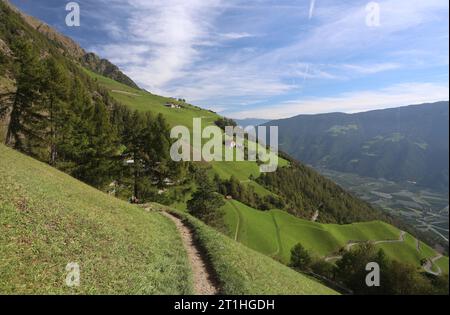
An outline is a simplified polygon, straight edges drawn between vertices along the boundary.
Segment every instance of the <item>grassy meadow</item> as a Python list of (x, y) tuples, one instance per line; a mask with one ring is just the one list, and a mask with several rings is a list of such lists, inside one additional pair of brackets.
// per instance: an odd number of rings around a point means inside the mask
[[(223, 208), (225, 212), (225, 222), (228, 227), (230, 237), (231, 237), (253, 249), (286, 263), (290, 261), (290, 249), (299, 242), (316, 256), (323, 257), (330, 256), (337, 253), (350, 241), (371, 241), (398, 240), (400, 236), (400, 230), (386, 223), (379, 221), (355, 223), (347, 225), (323, 224), (309, 221), (298, 218), (280, 210), (260, 211), (249, 207), (235, 200), (228, 200)], [(420, 267), (420, 259), (436, 257), (437, 253), (426, 244), (420, 242), (420, 253), (416, 248), (416, 238), (406, 233), (405, 242), (376, 244), (376, 247), (383, 249), (390, 258)], [(444, 257), (436, 262), (442, 269), (444, 273), (448, 273), (448, 257)]]
[[(187, 294), (192, 293), (191, 273), (181, 239), (174, 225), (166, 218), (158, 214), (145, 212), (141, 209), (109, 196), (74, 179), (67, 175), (4, 146), (0, 144), (0, 177), (2, 183), (0, 189), (0, 292), (22, 294), (113, 294)], [(81, 274), (81, 286), (69, 288), (65, 285), (66, 265), (71, 262), (79, 263)]]

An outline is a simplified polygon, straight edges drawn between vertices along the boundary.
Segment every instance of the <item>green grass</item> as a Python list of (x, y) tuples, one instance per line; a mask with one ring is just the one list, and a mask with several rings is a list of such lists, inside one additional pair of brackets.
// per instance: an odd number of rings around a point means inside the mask
[(274, 260), (268, 257), (248, 248), (217, 232), (203, 223), (184, 212), (171, 209), (170, 211), (184, 219), (194, 230), (201, 245), (207, 250), (208, 256), (216, 273), (222, 288), (222, 293), (227, 294), (238, 295), (243, 294), (247, 295), (258, 294), (287, 294), (302, 295), (300, 294), (314, 295), (337, 294), (333, 290), (302, 274), (297, 272)]
[[(279, 245), (277, 239), (272, 236), (276, 234), (276, 229), (272, 217), (269, 212), (250, 211), (251, 208), (243, 204), (239, 204), (235, 201), (227, 201), (224, 207), (226, 215), (225, 217), (226, 223), (231, 227), (230, 230), (232, 235), (236, 235), (236, 229), (238, 229), (237, 237), (237, 241), (247, 244), (255, 244), (259, 245), (255, 249), (266, 254), (271, 255), (277, 254)], [(239, 223), (231, 224), (233, 220), (239, 220)], [(241, 211), (242, 208), (246, 208), (247, 210)]]
[[(94, 79), (101, 85), (110, 91), (110, 94), (118, 101), (132, 109), (143, 111), (149, 111), (155, 114), (162, 113), (170, 126), (182, 125), (188, 127), (192, 132), (192, 122), (193, 118), (202, 118), (202, 127), (207, 126), (214, 125), (214, 121), (218, 119), (219, 115), (206, 110), (195, 107), (191, 105), (178, 102), (166, 97), (155, 95), (143, 90), (135, 89), (108, 78), (102, 76), (85, 69), (86, 73)], [(233, 175), (240, 180), (248, 182), (251, 175), (256, 179), (260, 174), (260, 168), (256, 162), (249, 161), (235, 162), (230, 162), (214, 161), (210, 163), (214, 172), (218, 174), (222, 179), (228, 179)], [(272, 193), (257, 183), (253, 181), (246, 184), (253, 186), (258, 194), (265, 196)], [(170, 101), (175, 103), (182, 104), (186, 108), (178, 109), (167, 108), (163, 105)], [(288, 161), (279, 157), (279, 167), (288, 166)], [(231, 150), (224, 148), (222, 153), (225, 157), (225, 150)], [(185, 205), (177, 204), (177, 207), (185, 207)]]
[(448, 275), (449, 273), (449, 259), (448, 257), (444, 257), (442, 258), (435, 263), (441, 268), (441, 269), (443, 273)]
[[(382, 248), (389, 257), (396, 260), (401, 261), (417, 266), (421, 259), (426, 258), (434, 258), (437, 254), (434, 250), (427, 245), (420, 241), (420, 252), (416, 250), (416, 239), (412, 235), (408, 234), (405, 237), (405, 243), (388, 243), (377, 245), (378, 248)], [(441, 268), (444, 274), (448, 274), (449, 270), (449, 262), (448, 257), (444, 257), (437, 261), (437, 265)]]
[[(400, 235), (400, 230), (386, 223), (378, 221), (355, 223), (347, 225), (324, 224), (303, 220), (291, 215), (284, 211), (274, 210), (262, 212), (249, 207), (235, 200), (226, 201), (224, 208), (225, 214), (225, 223), (228, 227), (230, 236), (237, 237), (238, 241), (255, 250), (278, 259), (285, 263), (289, 262), (291, 248), (299, 242), (316, 256), (324, 257), (336, 253), (350, 241), (364, 241), (397, 240)], [(416, 241), (411, 235), (407, 234), (403, 243), (387, 243), (376, 245), (378, 248), (382, 248), (390, 258), (419, 267), (421, 258), (431, 258), (438, 255), (433, 249), (421, 242), (421, 252), (416, 251)], [(448, 274), (448, 257), (444, 257), (437, 262), (444, 272)]]
[[(0, 294), (193, 294), (192, 274), (179, 233), (173, 223), (158, 212), (149, 212), (109, 196), (78, 181), (67, 175), (4, 146), (0, 144), (0, 176), (1, 180), (0, 193)], [(229, 294), (334, 294), (334, 291), (309, 278), (294, 271), (283, 265), (232, 240), (188, 215), (184, 215), (194, 228), (197, 236), (206, 249), (221, 283), (222, 293)], [(80, 265), (80, 286), (72, 288), (65, 286), (66, 265), (73, 261)]]
[(257, 163), (248, 161), (234, 162), (215, 162), (211, 162), (214, 171), (223, 179), (229, 179), (233, 175), (239, 180), (243, 181), (248, 180), (252, 174), (255, 178), (259, 176), (260, 172), (259, 167)]
[[(146, 91), (135, 89), (108, 78), (102, 76), (94, 73), (88, 70), (84, 70), (101, 85), (110, 91), (110, 94), (118, 101), (132, 109), (145, 112), (149, 111), (155, 114), (163, 114), (167, 121), (171, 127), (179, 125), (187, 126), (192, 131), (192, 126), (193, 118), (202, 118), (202, 125), (206, 126), (214, 124), (214, 121), (218, 119), (218, 115), (209, 111), (198, 108), (191, 105), (179, 102), (170, 98), (155, 95)], [(185, 108), (177, 109), (169, 108), (164, 105), (168, 102), (170, 102), (182, 105)]]
[[(100, 192), (48, 166), (0, 145), (0, 293), (7, 294), (187, 294), (193, 293), (190, 267), (178, 232), (172, 222), (158, 213), (149, 213)], [(66, 265), (71, 262), (79, 263), (81, 271), (80, 287), (70, 288), (65, 285)]]

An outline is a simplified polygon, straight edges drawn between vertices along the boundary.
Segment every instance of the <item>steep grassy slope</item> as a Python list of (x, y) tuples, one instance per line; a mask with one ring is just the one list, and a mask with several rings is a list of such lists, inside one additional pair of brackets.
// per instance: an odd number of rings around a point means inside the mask
[(201, 245), (207, 250), (208, 256), (216, 272), (222, 287), (222, 291), (227, 294), (305, 294), (309, 295), (314, 294), (336, 294), (336, 292), (322, 285), (315, 280), (298, 273), (287, 267), (268, 257), (250, 249), (215, 231), (199, 220), (185, 213), (172, 209), (167, 211), (169, 211), (184, 219), (194, 230)]
[[(349, 242), (354, 241), (374, 241), (399, 240), (400, 230), (390, 225), (380, 221), (357, 223), (347, 225), (327, 224), (322, 224), (300, 219), (280, 210), (273, 210), (264, 212), (253, 209), (237, 201), (227, 201), (224, 207), (225, 213), (225, 221), (229, 229), (231, 236), (247, 246), (265, 254), (279, 259), (285, 263), (289, 262), (291, 248), (299, 242), (317, 256), (327, 256), (335, 254)], [(419, 267), (421, 258), (431, 258), (437, 255), (436, 251), (420, 241), (420, 253), (416, 247), (416, 239), (407, 233), (404, 242), (379, 244), (375, 246), (383, 249), (390, 258), (411, 264)], [(448, 273), (448, 257), (444, 257), (437, 262), (444, 272)]]
[[(173, 99), (161, 96), (155, 95), (143, 90), (135, 89), (108, 78), (102, 76), (87, 70), (86, 70), (88, 74), (104, 87), (108, 89), (113, 97), (120, 102), (128, 106), (132, 109), (140, 111), (149, 111), (155, 114), (163, 114), (170, 126), (182, 125), (187, 127), (192, 130), (192, 124), (193, 118), (202, 118), (202, 124), (207, 125), (212, 125), (219, 117), (218, 115), (209, 111), (201, 109), (185, 103), (177, 101)], [(184, 107), (179, 109), (175, 108), (171, 108), (164, 106), (168, 102), (178, 104)]]
[[(149, 214), (126, 203), (110, 197), (48, 166), (0, 145), (0, 293), (41, 293), (68, 294), (72, 293), (107, 294), (187, 294), (192, 293), (190, 270), (180, 237), (174, 225), (164, 217), (157, 214)], [(81, 285), (77, 288), (69, 288), (65, 285), (66, 265), (71, 262), (79, 263), (81, 271)]]
[[(171, 221), (157, 212), (148, 212), (106, 195), (42, 163), (36, 161), (0, 144), (0, 293), (103, 294), (192, 294), (192, 275), (178, 231)], [(320, 284), (297, 273), (261, 254), (251, 251), (187, 215), (187, 219), (191, 222), (214, 264), (222, 286), (223, 293), (262, 294), (329, 294), (335, 292)], [(66, 265), (71, 262), (79, 263), (81, 271), (80, 287), (69, 288), (65, 285)]]

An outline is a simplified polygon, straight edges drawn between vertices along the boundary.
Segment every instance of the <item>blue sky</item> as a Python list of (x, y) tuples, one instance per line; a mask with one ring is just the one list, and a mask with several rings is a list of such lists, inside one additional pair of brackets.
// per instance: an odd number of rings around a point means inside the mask
[(340, 1), (314, 0), (80, 0), (81, 27), (69, 27), (65, 25), (65, 5), (70, 1), (56, 0), (11, 0), (15, 4), (26, 12), (43, 20), (77, 41), (88, 51), (93, 51), (116, 64), (142, 87), (154, 93), (185, 98), (190, 102), (234, 118), (279, 118), (297, 115), (330, 112), (354, 112), (443, 100), (448, 100), (449, 22), (449, 5), (447, 0), (390, 0), (376, 1), (379, 9), (379, 24), (367, 23), (368, 14), (374, 13), (369, 1), (351, 0)]

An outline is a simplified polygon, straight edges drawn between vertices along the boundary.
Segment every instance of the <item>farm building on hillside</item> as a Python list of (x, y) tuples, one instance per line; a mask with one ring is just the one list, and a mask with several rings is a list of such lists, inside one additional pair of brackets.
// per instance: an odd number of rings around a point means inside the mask
[(165, 106), (171, 108), (179, 108), (177, 109), (181, 108), (181, 106), (177, 104), (173, 103), (166, 103)]
[(227, 140), (226, 142), (225, 140), (225, 144), (226, 148), (235, 148), (242, 149), (244, 148), (242, 144), (240, 143), (236, 143), (236, 142), (231, 140)]
[(236, 147), (236, 143), (237, 142), (228, 140), (225, 142), (225, 146), (228, 148), (234, 148)]

